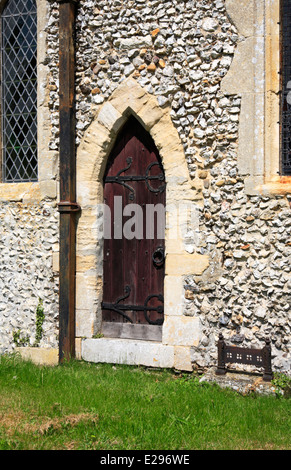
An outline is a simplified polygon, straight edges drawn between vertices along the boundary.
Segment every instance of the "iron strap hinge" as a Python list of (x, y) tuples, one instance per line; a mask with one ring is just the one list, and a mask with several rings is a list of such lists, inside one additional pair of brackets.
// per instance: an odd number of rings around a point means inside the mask
[[(142, 181), (146, 183), (147, 187), (151, 192), (158, 193), (162, 193), (165, 189), (165, 176), (163, 171), (158, 175), (150, 175), (150, 171), (153, 166), (158, 166), (162, 169), (158, 162), (153, 162), (148, 165), (145, 175), (125, 175), (121, 176), (122, 173), (130, 169), (133, 159), (132, 157), (129, 157), (125, 160), (128, 166), (119, 171), (116, 176), (107, 176), (104, 181), (106, 183), (116, 183), (121, 185), (127, 188), (131, 192), (130, 199), (133, 199), (135, 192), (131, 186), (127, 184), (127, 182)], [(153, 188), (149, 182), (153, 180), (163, 182), (158, 188)]]
[(124, 311), (143, 311), (146, 320), (149, 324), (156, 325), (161, 325), (163, 322), (163, 318), (158, 319), (154, 321), (150, 320), (148, 313), (152, 311), (156, 312), (161, 315), (163, 315), (164, 309), (163, 304), (156, 307), (148, 306), (148, 302), (153, 298), (156, 298), (163, 303), (165, 298), (160, 294), (152, 294), (147, 297), (143, 306), (139, 305), (121, 304), (119, 303), (129, 297), (131, 290), (130, 286), (126, 285), (124, 291), (125, 295), (118, 298), (114, 303), (102, 302), (100, 307), (105, 310), (111, 310), (119, 314), (125, 318), (130, 322), (133, 323), (132, 319)]

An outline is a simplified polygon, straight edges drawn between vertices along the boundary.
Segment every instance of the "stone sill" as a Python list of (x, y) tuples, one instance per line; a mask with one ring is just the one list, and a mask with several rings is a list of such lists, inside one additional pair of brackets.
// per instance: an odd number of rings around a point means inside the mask
[(39, 202), (46, 198), (55, 199), (57, 196), (57, 182), (54, 180), (48, 180), (46, 181), (33, 182), (15, 183), (0, 183), (0, 202), (13, 202), (30, 203)]
[(174, 347), (165, 346), (158, 342), (153, 342), (149, 343), (141, 340), (134, 340), (101, 338), (99, 339), (82, 339), (82, 359), (86, 361), (98, 363), (107, 363), (133, 365), (140, 365), (152, 367), (171, 368), (174, 364)]
[(96, 339), (82, 338), (81, 357), (84, 361), (95, 363), (104, 363), (119, 364), (160, 368), (170, 368), (183, 371), (193, 371), (190, 356), (190, 347), (168, 345), (152, 341), (150, 342), (141, 340), (102, 338)]
[(291, 194), (291, 176), (276, 176), (278, 177), (273, 177), (271, 180), (267, 181), (261, 186), (258, 188), (260, 192), (265, 193), (276, 195), (284, 195)]
[(245, 186), (246, 194), (252, 195), (275, 196), (285, 196), (291, 193), (291, 176), (277, 176), (279, 175), (268, 178), (265, 178), (261, 176), (250, 176), (245, 179)]

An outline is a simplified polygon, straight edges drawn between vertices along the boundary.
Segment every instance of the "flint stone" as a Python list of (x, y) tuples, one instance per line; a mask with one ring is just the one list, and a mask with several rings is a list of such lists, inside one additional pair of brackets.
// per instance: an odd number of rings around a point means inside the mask
[(202, 24), (202, 28), (204, 31), (211, 32), (215, 31), (218, 27), (219, 25), (218, 21), (213, 18), (211, 18), (209, 17), (204, 20)]
[(152, 36), (148, 35), (143, 37), (140, 36), (128, 38), (123, 38), (116, 41), (116, 45), (118, 45), (121, 51), (122, 50), (126, 50), (142, 48), (147, 47), (151, 47), (152, 45)]

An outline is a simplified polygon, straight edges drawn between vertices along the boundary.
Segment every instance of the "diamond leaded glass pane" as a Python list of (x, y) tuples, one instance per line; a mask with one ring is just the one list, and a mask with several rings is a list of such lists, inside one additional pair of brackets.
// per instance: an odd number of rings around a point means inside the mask
[(36, 68), (37, 62), (37, 25), (36, 4), (35, 0), (8, 0), (1, 16), (1, 43), (2, 65), (2, 144), (3, 166), (3, 178), (5, 182), (37, 181), (37, 72)]

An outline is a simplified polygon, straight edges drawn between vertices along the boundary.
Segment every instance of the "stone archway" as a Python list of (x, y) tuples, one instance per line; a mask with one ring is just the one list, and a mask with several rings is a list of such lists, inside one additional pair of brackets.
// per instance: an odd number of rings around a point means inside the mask
[[(178, 367), (178, 363), (184, 363), (182, 368), (191, 369), (190, 347), (199, 345), (199, 318), (183, 316), (184, 295), (183, 286), (183, 276), (190, 274), (201, 274), (208, 266), (208, 256), (187, 253), (177, 222), (167, 210), (168, 207), (176, 207), (180, 204), (196, 204), (200, 202), (197, 189), (193, 187), (190, 179), (182, 145), (177, 132), (171, 120), (168, 108), (161, 108), (155, 97), (149, 94), (134, 80), (129, 78), (118, 87), (107, 102), (101, 105), (98, 113), (86, 132), (77, 152), (77, 199), (82, 208), (82, 213), (78, 223), (77, 234), (76, 302), (76, 336), (89, 339), (83, 340), (82, 353), (85, 359), (106, 362), (142, 363), (149, 366)], [(167, 186), (167, 204), (166, 213), (167, 221), (165, 247), (166, 251), (165, 292), (165, 319), (163, 327), (162, 343), (145, 346), (137, 341), (126, 344), (113, 339), (90, 339), (100, 331), (101, 317), (103, 244), (99, 235), (100, 206), (103, 201), (103, 177), (108, 157), (119, 131), (130, 115), (134, 116), (150, 134), (153, 139), (162, 159)], [(179, 214), (179, 225), (187, 222), (184, 215)]]

